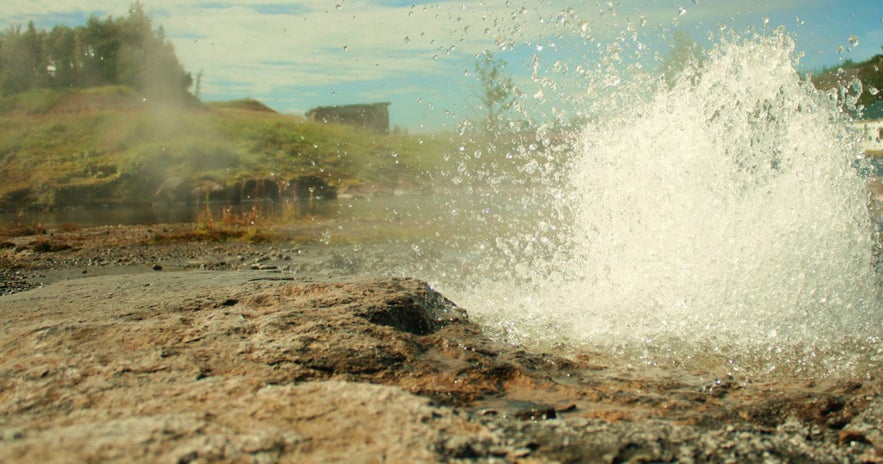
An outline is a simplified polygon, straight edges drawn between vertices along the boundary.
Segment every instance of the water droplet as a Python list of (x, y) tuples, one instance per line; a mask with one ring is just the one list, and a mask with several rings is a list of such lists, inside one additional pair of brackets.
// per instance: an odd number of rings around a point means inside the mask
[(405, 36), (404, 38), (404, 42), (407, 43), (411, 42), (409, 41), (411, 40), (409, 36)]
[(851, 35), (848, 40), (850, 44), (850, 45), (854, 47), (859, 45), (859, 38), (855, 35)]
[(536, 46), (536, 50), (539, 52), (543, 51), (543, 45), (539, 44)]
[(678, 14), (681, 16), (685, 15), (687, 11), (688, 10), (684, 7), (682, 6), (678, 8)]
[(853, 79), (850, 83), (850, 85), (854, 91), (858, 94), (860, 94), (862, 90), (862, 84), (860, 80), (858, 79)]
[(583, 20), (584, 21), (580, 21), (579, 25), (580, 31), (584, 34), (588, 32), (589, 30), (589, 24), (587, 21)]
[(874, 96), (878, 95), (879, 91), (876, 87), (869, 87), (868, 92), (873, 96)]
[(343, 48), (344, 51), (348, 51), (349, 50), (349, 46), (348, 45), (344, 45)]

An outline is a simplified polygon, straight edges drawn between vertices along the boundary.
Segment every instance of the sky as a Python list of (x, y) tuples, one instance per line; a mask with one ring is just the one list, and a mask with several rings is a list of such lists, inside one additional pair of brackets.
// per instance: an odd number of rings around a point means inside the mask
[[(506, 72), (542, 113), (579, 91), (584, 70), (609, 65), (611, 60), (653, 70), (670, 50), (674, 30), (686, 31), (699, 44), (712, 48), (722, 33), (746, 34), (751, 29), (767, 33), (780, 28), (796, 42), (795, 57), (802, 72), (837, 65), (847, 59), (862, 61), (883, 52), (883, 3), (879, 0), (629, 0), (610, 1), (544, 0), (470, 0), (448, 1), (404, 0), (141, 0), (146, 13), (172, 43), (183, 66), (195, 76), (201, 74), (200, 97), (206, 101), (254, 98), (283, 113), (302, 115), (312, 107), (390, 101), (391, 124), (415, 132), (451, 130), (479, 113), (474, 65), (477, 56), (489, 50), (506, 63)], [(58, 24), (74, 27), (85, 24), (89, 16), (126, 16), (130, 2), (113, 0), (6, 0), (0, 4), (0, 29), (33, 21), (38, 28), (48, 29)]]

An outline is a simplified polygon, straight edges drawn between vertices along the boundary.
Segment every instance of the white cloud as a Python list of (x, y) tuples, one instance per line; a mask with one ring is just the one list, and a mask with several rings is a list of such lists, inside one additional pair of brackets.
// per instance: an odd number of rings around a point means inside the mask
[[(559, 55), (588, 61), (597, 55), (596, 47), (618, 40), (663, 45), (667, 40), (658, 38), (660, 32), (676, 25), (708, 28), (751, 18), (752, 22), (771, 13), (817, 4), (821, 0), (733, 0), (622, 0), (612, 7), (606, 2), (476, 0), (421, 2), (396, 6), (380, 0), (304, 0), (286, 3), (269, 0), (142, 0), (146, 12), (157, 26), (162, 25), (184, 66), (194, 74), (203, 69), (202, 93), (220, 98), (265, 97), (275, 98), (288, 108), (309, 107), (332, 85), (343, 93), (348, 86), (355, 88), (353, 98), (366, 95), (365, 82), (395, 81), (397, 87), (384, 86), (383, 91), (392, 98), (396, 96), (464, 93), (456, 88), (440, 89), (435, 81), (450, 82), (464, 81), (463, 70), (470, 66), (471, 57), (482, 50), (500, 50), (515, 57), (509, 63), (518, 66), (526, 50), (543, 49), (543, 64), (550, 67)], [(68, 18), (95, 14), (102, 17), (126, 15), (130, 3), (101, 0), (60, 1), (56, 0), (12, 1), (0, 2), (0, 26), (26, 22), (30, 18)], [(529, 75), (516, 76), (523, 86), (530, 85)], [(512, 47), (518, 47), (520, 55), (512, 55)]]
[[(438, 2), (401, 6), (384, 6), (381, 2), (365, 0), (311, 0), (277, 4), (263, 0), (221, 0), (209, 2), (189, 2), (173, 0), (144, 0), (144, 8), (157, 25), (162, 25), (182, 61), (191, 70), (201, 69), (224, 80), (271, 81), (283, 80), (307, 85), (319, 79), (330, 84), (358, 80), (381, 79), (406, 73), (437, 74), (449, 72), (451, 62), (487, 49), (508, 48), (514, 45), (554, 41), (584, 31), (593, 38), (604, 39), (642, 21), (649, 27), (667, 24), (679, 17), (678, 7), (669, 2), (628, 1), (614, 10), (602, 3), (586, 7), (582, 2), (572, 9), (566, 0), (546, 0), (538, 6), (522, 7), (516, 2), (470, 0), (454, 2)], [(28, 2), (2, 2), (0, 17), (25, 19), (28, 15), (47, 15), (71, 13), (125, 16), (128, 6), (120, 2), (109, 7), (106, 1), (86, 0), (67, 2), (39, 0)], [(692, 20), (726, 17), (751, 11), (755, 14), (786, 2), (704, 2), (699, 8), (692, 1), (684, 18)]]

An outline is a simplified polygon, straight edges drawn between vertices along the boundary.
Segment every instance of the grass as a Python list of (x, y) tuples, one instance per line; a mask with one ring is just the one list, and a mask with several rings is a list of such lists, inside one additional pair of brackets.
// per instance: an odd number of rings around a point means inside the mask
[(47, 89), (40, 89), (8, 96), (0, 99), (0, 112), (4, 113), (33, 114), (40, 114), (48, 111), (57, 104), (64, 95), (63, 93)]
[(285, 182), (307, 176), (318, 178), (341, 193), (362, 194), (449, 189), (469, 190), (474, 186), (530, 186), (551, 170), (560, 171), (568, 158), (567, 142), (560, 133), (552, 137), (528, 133), (512, 134), (491, 139), (447, 134), (379, 134), (359, 128), (311, 121), (298, 116), (279, 114), (257, 101), (248, 99), (202, 104), (191, 101), (179, 103), (144, 100), (130, 88), (115, 86), (58, 92), (43, 90), (0, 99), (0, 210), (64, 208), (74, 206), (150, 205), (164, 182), (175, 180), (192, 202), (205, 199), (194, 191), (199, 186), (215, 186), (229, 194), (251, 178)]
[(276, 111), (260, 102), (250, 98), (218, 102), (210, 102), (206, 104), (211, 108), (222, 109), (246, 110), (251, 111), (261, 111), (265, 112), (276, 113)]
[(378, 134), (357, 128), (309, 121), (300, 117), (276, 113), (259, 102), (250, 99), (200, 105), (144, 101), (126, 87), (104, 87), (86, 90), (57, 92), (46, 90), (25, 93), (0, 99), (0, 178), (0, 209), (143, 203), (150, 202), (155, 191), (168, 177), (179, 176), (192, 183), (209, 180), (228, 187), (248, 178), (292, 179), (303, 176), (318, 176), (337, 189), (364, 188), (419, 188), (428, 182), (427, 171), (440, 168), (451, 149), (451, 140), (441, 137)]
[(216, 228), (211, 230), (197, 228), (193, 230), (174, 233), (158, 233), (151, 239), (150, 243), (156, 244), (161, 243), (184, 243), (198, 241), (218, 242), (239, 241), (251, 243), (260, 243), (274, 241), (274, 237), (269, 235), (265, 232), (257, 229), (251, 230), (236, 228)]

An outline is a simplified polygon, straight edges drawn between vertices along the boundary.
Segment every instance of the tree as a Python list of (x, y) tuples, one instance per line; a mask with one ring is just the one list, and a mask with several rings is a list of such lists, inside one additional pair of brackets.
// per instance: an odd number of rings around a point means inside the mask
[(110, 17), (103, 21), (92, 15), (84, 29), (79, 30), (83, 45), (83, 57), (82, 64), (84, 81), (85, 86), (114, 84), (119, 83), (118, 76), (118, 57), (121, 46), (121, 38), (115, 21)]
[(202, 78), (204, 73), (204, 69), (200, 69), (196, 76), (194, 86), (194, 95), (197, 99), (201, 99), (201, 92)]
[(663, 59), (660, 71), (664, 77), (665, 81), (668, 86), (672, 86), (685, 71), (698, 69), (704, 61), (704, 55), (702, 47), (695, 43), (689, 33), (679, 29), (674, 34), (672, 47), (668, 55)]
[(74, 29), (64, 26), (55, 26), (44, 39), (44, 46), (47, 56), (48, 64), (51, 68), (48, 84), (52, 87), (64, 87), (77, 85), (79, 81), (80, 57), (77, 33)]
[(508, 114), (515, 108), (517, 89), (510, 77), (504, 73), (507, 62), (495, 57), (492, 52), (487, 51), (477, 56), (474, 67), (475, 72), (478, 82), (477, 96), (485, 114), (483, 130), (490, 134), (498, 134), (501, 127), (508, 122)]
[(28, 85), (27, 72), (29, 65), (24, 54), (24, 48), (22, 42), (22, 38), (21, 25), (14, 27), (10, 27), (2, 34), (2, 42), (0, 42), (0, 91), (3, 94), (9, 94), (26, 90)]
[(23, 33), (20, 26), (10, 27), (0, 37), (0, 89), (4, 95), (28, 90), (45, 84), (46, 68), (47, 66), (42, 44), (42, 34), (37, 31), (32, 21), (28, 25), (27, 29)]
[(153, 29), (150, 18), (146, 16), (139, 1), (130, 6), (128, 17), (117, 22), (123, 40), (118, 59), (120, 83), (134, 87), (156, 96), (173, 96), (184, 92), (192, 85), (192, 77), (186, 72), (178, 61), (171, 43), (166, 40), (163, 28)]
[(86, 25), (73, 29), (58, 25), (49, 32), (37, 30), (31, 21), (23, 33), (21, 26), (12, 27), (0, 34), (0, 93), (9, 94), (44, 87), (82, 87), (119, 84), (129, 86), (155, 97), (178, 97), (184, 95), (192, 84), (192, 76), (183, 69), (176, 56), (172, 44), (166, 40), (162, 28), (153, 29), (150, 18), (146, 16), (140, 1), (130, 5), (128, 17), (100, 19), (94, 16), (89, 18)]

